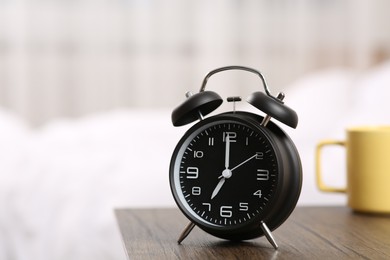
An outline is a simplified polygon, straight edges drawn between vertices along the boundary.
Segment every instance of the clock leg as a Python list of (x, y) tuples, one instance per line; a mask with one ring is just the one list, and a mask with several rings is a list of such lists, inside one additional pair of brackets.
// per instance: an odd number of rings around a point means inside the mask
[(278, 249), (278, 246), (274, 238), (273, 237), (271, 232), (267, 226), (262, 220), (261, 222), (261, 228), (265, 235), (267, 239), (271, 244), (274, 248), (275, 250)]
[(180, 244), (189, 234), (195, 226), (196, 225), (192, 222), (190, 222), (185, 228), (181, 234), (178, 240), (178, 244)]
[[(203, 116), (200, 110), (197, 111), (199, 120), (202, 121), (204, 117)], [(193, 93), (190, 91), (189, 91), (185, 94), (187, 98), (187, 99), (191, 97), (192, 95), (193, 97)]]
[[(267, 114), (263, 119), (261, 123), (261, 126), (267, 127), (266, 126), (269, 122), (271, 118), (271, 116)], [(280, 92), (277, 97), (278, 100), (283, 101), (284, 97), (285, 99), (285, 94), (282, 92)]]
[(263, 118), (263, 119), (261, 123), (261, 126), (267, 127), (266, 126), (269, 122), (271, 118), (271, 116), (267, 115)]

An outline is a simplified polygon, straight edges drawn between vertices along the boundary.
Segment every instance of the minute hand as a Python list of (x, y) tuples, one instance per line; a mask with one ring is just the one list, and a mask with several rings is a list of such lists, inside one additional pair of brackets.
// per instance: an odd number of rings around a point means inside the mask
[(233, 171), (244, 164), (248, 162), (257, 156), (257, 154), (256, 154), (252, 156), (246, 160), (242, 162), (230, 170)]

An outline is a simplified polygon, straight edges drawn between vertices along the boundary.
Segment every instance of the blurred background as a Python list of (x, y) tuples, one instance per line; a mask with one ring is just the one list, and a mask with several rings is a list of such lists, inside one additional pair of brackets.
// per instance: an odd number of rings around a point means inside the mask
[[(225, 65), (244, 65), (253, 67), (263, 72), (273, 92), (284, 89), (292, 82), (310, 72), (331, 67), (346, 67), (364, 70), (390, 57), (389, 1), (383, 0), (304, 0), (248, 1), (224, 0), (211, 1), (149, 0), (80, 0), (76, 1), (48, 0), (0, 0), (0, 105), (20, 115), (33, 125), (38, 125), (56, 117), (73, 117), (120, 107), (171, 107), (181, 102), (187, 90), (197, 91), (205, 74), (210, 70)], [(223, 76), (215, 86), (223, 85), (225, 89), (237, 89), (238, 83), (243, 94), (255, 88), (251, 77), (234, 74)]]
[[(184, 100), (186, 91), (198, 92), (205, 75), (212, 69), (228, 65), (241, 65), (255, 68), (263, 73), (273, 94), (282, 91), (286, 93), (286, 104), (298, 112), (299, 118), (298, 129), (292, 129), (280, 124), (296, 144), (302, 160), (304, 179), (299, 205), (346, 205), (346, 194), (327, 194), (319, 192), (316, 186), (314, 152), (316, 144), (323, 138), (345, 139), (345, 127), (358, 124), (390, 124), (390, 17), (390, 0), (220, 0), (0, 0), (0, 259), (125, 259), (113, 212), (114, 208), (175, 207), (168, 180), (170, 158), (176, 144), (188, 127), (174, 128), (170, 120), (171, 111)], [(240, 95), (244, 99), (253, 92), (263, 90), (257, 77), (247, 73), (231, 71), (212, 76), (207, 87), (223, 96)], [(345, 152), (341, 147), (323, 151), (325, 184), (345, 186)], [(250, 110), (242, 101), (237, 109)]]

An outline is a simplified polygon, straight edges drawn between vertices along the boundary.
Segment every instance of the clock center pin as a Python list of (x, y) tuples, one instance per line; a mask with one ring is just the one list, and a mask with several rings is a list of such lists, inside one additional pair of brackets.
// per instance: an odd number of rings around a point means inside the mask
[(226, 169), (222, 172), (222, 176), (226, 179), (229, 179), (232, 175), (232, 171), (228, 169)]

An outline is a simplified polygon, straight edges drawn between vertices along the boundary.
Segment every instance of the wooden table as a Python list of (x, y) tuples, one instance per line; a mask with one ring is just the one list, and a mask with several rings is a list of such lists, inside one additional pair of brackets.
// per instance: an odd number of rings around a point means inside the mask
[(234, 243), (211, 236), (196, 227), (180, 245), (176, 241), (188, 221), (178, 209), (119, 209), (115, 211), (116, 216), (128, 259), (263, 259), (390, 259), (390, 216), (378, 216), (357, 214), (344, 207), (298, 207), (284, 224), (273, 232), (275, 238), (279, 246), (279, 250), (275, 250), (264, 237), (240, 243)]

